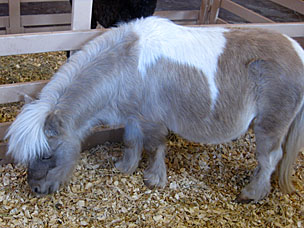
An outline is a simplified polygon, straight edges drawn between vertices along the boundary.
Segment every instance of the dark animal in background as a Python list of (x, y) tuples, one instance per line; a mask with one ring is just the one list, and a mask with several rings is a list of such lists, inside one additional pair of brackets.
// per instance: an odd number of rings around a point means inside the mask
[[(124, 22), (128, 22), (134, 19), (138, 18), (151, 16), (154, 12), (157, 4), (157, 0), (93, 0), (92, 14), (91, 21), (91, 29), (95, 29), (97, 26), (97, 22), (105, 28), (115, 27), (118, 24)], [(70, 57), (70, 53), (68, 50), (67, 55), (68, 59)], [(71, 5), (73, 0), (70, 0)]]
[(257, 201), (267, 196), (271, 188), (270, 179), (273, 172), (278, 170), (280, 187), (285, 192), (292, 192), (291, 176), (294, 162), (300, 149), (304, 147), (304, 51), (297, 42), (287, 36), (266, 30), (252, 29), (198, 28), (179, 26), (165, 19), (154, 17), (139, 19), (112, 29), (90, 42), (72, 56), (69, 61), (62, 66), (40, 93), (38, 100), (24, 106), (21, 112), (10, 127), (6, 138), (9, 138), (8, 152), (18, 161), (28, 165), (28, 182), (34, 192), (41, 194), (53, 193), (69, 176), (77, 162), (81, 149), (81, 142), (97, 124), (103, 123), (110, 126), (125, 125), (124, 140), (126, 145), (123, 158), (114, 164), (120, 171), (132, 174), (138, 166), (144, 148), (150, 158), (148, 167), (144, 173), (145, 183), (149, 186), (165, 187), (167, 180), (165, 157), (166, 146), (165, 142), (168, 129), (189, 140), (204, 143), (222, 143), (240, 137), (252, 123), (256, 138), (256, 154), (258, 165), (249, 184), (244, 188), (238, 198), (240, 202)]
[[(128, 22), (133, 19), (138, 18), (145, 17), (153, 15), (157, 4), (157, 0), (93, 0), (93, 4), (91, 24), (91, 29), (95, 29), (97, 26), (97, 22), (105, 28), (116, 26), (120, 22)], [(70, 0), (71, 5), (73, 0)]]

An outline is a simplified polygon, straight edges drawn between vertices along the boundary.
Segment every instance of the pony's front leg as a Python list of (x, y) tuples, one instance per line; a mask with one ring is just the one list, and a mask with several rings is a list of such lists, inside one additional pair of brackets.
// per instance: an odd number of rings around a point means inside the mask
[(165, 144), (166, 140), (166, 136), (168, 133), (167, 127), (161, 124), (157, 124), (145, 124), (144, 127), (145, 136), (144, 141), (144, 147), (147, 152), (149, 156), (149, 163), (147, 168), (144, 172), (144, 182), (149, 188), (158, 187), (165, 187), (167, 180), (166, 166), (165, 162), (166, 146)]
[(165, 186), (167, 182), (167, 177), (165, 160), (165, 156), (166, 148), (165, 144), (161, 144), (163, 145), (159, 145), (155, 151), (149, 151), (149, 165), (147, 169), (145, 170), (144, 175), (144, 184), (150, 188), (157, 187), (165, 187)]
[(120, 160), (115, 163), (115, 167), (120, 171), (127, 174), (131, 174), (135, 171), (138, 166), (139, 162), (140, 161), (143, 148), (143, 138), (142, 134), (141, 129), (138, 122), (135, 120), (129, 120), (125, 127), (124, 138), (124, 142), (126, 147), (124, 150), (123, 156)]

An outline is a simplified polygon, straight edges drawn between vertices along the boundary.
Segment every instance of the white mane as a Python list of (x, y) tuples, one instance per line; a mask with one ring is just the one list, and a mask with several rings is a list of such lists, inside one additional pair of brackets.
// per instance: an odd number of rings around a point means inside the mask
[(8, 132), (5, 138), (9, 138), (8, 154), (12, 155), (15, 160), (20, 163), (25, 163), (30, 160), (40, 155), (44, 151), (48, 149), (48, 145), (47, 140), (44, 134), (43, 129), (45, 119), (50, 109), (50, 105), (42, 102), (37, 101), (35, 102), (24, 106), (21, 113), (18, 115), (16, 119), (10, 127)]

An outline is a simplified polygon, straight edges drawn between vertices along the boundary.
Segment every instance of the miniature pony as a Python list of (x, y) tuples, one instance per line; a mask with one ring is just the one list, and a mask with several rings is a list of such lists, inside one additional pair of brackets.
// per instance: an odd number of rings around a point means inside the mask
[(38, 100), (26, 105), (11, 126), (7, 134), (9, 141), (8, 151), (17, 161), (28, 165), (28, 181), (33, 191), (39, 194), (47, 194), (56, 191), (69, 176), (78, 159), (81, 148), (81, 142), (89, 135), (92, 128), (98, 124), (117, 125), (121, 124), (125, 126), (124, 139), (126, 146), (123, 157), (114, 165), (122, 172), (132, 174), (138, 166), (143, 148), (147, 151), (150, 157), (150, 163), (144, 174), (145, 183), (151, 187), (165, 187), (167, 179), (165, 161), (165, 139), (169, 129), (188, 140), (203, 143), (223, 143), (241, 136), (252, 123), (256, 138), (256, 154), (258, 165), (250, 183), (245, 187), (237, 198), (239, 202), (258, 201), (265, 197), (270, 191), (270, 179), (273, 172), (277, 169), (279, 173), (279, 184), (284, 192), (291, 192), (293, 188), (290, 179), (293, 164), (304, 143), (304, 108), (303, 104), (304, 82), (304, 52), (298, 43), (285, 35), (260, 29), (193, 28), (176, 25), (168, 20), (155, 17), (150, 17), (131, 22), (112, 29), (87, 44), (64, 64), (40, 93)]

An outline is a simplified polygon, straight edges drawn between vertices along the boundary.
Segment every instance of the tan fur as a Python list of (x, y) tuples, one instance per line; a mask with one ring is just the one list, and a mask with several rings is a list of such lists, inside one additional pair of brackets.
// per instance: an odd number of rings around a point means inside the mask
[[(287, 80), (294, 83), (294, 91), (298, 85), (303, 88), (303, 65), (301, 60), (286, 37), (271, 32), (258, 30), (242, 30), (235, 30), (226, 34), (227, 41), (227, 48), (219, 61), (221, 62), (220, 66), (228, 66), (236, 63), (247, 67), (234, 68), (237, 71), (243, 71), (244, 75), (248, 75), (246, 72), (251, 63), (258, 61), (264, 61), (263, 74), (254, 73), (249, 75), (263, 75), (263, 77), (267, 77), (276, 76), (273, 80), (274, 86), (278, 83), (278, 88), (282, 87), (279, 84), (281, 80)], [(303, 109), (297, 116), (291, 125), (283, 145), (283, 158), (278, 167), (280, 188), (285, 192), (290, 192), (294, 190), (291, 180), (293, 165), (301, 148), (304, 144)], [(240, 90), (234, 89), (230, 97), (224, 99), (233, 99), (233, 96), (245, 96), (243, 89), (249, 81), (257, 95), (256, 100), (262, 99), (263, 89), (263, 84), (259, 89), (258, 86), (262, 81), (260, 77), (246, 78), (240, 81), (245, 83), (239, 85)], [(276, 118), (281, 121), (285, 119), (288, 120), (287, 116), (293, 115), (291, 111), (294, 107), (285, 107), (278, 105), (279, 109), (284, 109), (281, 116)], [(229, 82), (221, 80), (221, 77), (218, 77), (218, 83), (224, 85), (221, 87), (226, 88)], [(267, 128), (271, 128), (272, 121), (264, 121), (264, 124), (270, 124)], [(223, 75), (225, 74), (225, 68), (221, 68)], [(291, 123), (286, 122), (286, 128)], [(280, 102), (282, 97), (275, 100)], [(238, 73), (230, 74), (232, 77)], [(266, 66), (266, 61), (271, 63)], [(293, 89), (289, 87), (285, 90)], [(278, 129), (278, 135), (281, 130)], [(299, 99), (298, 103), (302, 103)], [(251, 49), (254, 48), (254, 53)], [(302, 100), (302, 97), (297, 98)], [(278, 65), (280, 70), (278, 72)], [(283, 69), (285, 70), (279, 73)], [(239, 80), (239, 78), (234, 79)]]

